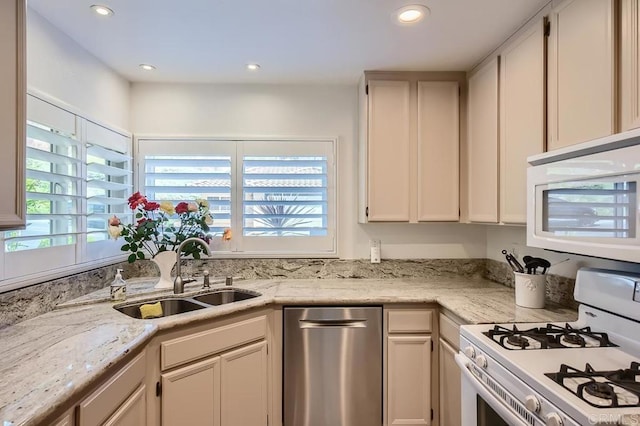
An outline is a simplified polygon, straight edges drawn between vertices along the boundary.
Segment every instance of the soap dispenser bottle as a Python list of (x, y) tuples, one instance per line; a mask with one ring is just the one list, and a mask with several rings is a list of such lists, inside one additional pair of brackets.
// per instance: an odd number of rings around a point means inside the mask
[(110, 286), (110, 295), (112, 301), (122, 301), (126, 299), (126, 283), (121, 274), (122, 269), (117, 269), (117, 272)]

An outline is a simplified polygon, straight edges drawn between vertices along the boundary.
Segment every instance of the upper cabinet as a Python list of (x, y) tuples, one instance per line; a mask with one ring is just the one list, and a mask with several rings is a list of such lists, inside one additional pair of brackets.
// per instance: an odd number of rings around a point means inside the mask
[(386, 73), (382, 75), (365, 75), (360, 88), (360, 176), (361, 180), (359, 221), (364, 222), (390, 222), (459, 221), (459, 111), (460, 83), (465, 77), (460, 73), (448, 73), (447, 79), (440, 73), (430, 79), (428, 73)]
[(550, 12), (550, 19), (548, 93), (548, 151), (615, 133), (615, 39), (614, 0), (568, 0), (561, 3)]
[(540, 20), (537, 24), (533, 26), (514, 41), (500, 55), (500, 149), (499, 172), (500, 176), (499, 195), (500, 202), (499, 217), (501, 223), (526, 224), (526, 179), (527, 157), (543, 152), (545, 139), (544, 115), (545, 111), (544, 79), (545, 73), (545, 58), (544, 21)]
[(469, 80), (468, 123), (468, 189), (469, 221), (474, 222), (498, 222), (498, 57), (480, 68)]
[(3, 184), (0, 190), (0, 197), (3, 201), (0, 205), (0, 229), (14, 229), (24, 227), (26, 216), (25, 189), (25, 122), (26, 72), (25, 59), (26, 37), (26, 7), (25, 0), (5, 0), (0, 3), (0, 55), (4, 58), (0, 62), (0, 133), (3, 137), (2, 146), (2, 160), (0, 160), (0, 180)]
[(621, 0), (621, 24), (620, 63), (620, 130), (624, 131), (640, 127), (640, 9), (639, 0)]

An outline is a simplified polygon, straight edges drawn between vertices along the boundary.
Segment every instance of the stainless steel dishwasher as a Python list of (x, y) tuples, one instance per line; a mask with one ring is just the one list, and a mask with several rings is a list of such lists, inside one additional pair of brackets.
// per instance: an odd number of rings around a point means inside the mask
[(284, 383), (283, 398), (285, 426), (367, 426), (382, 425), (382, 307), (284, 307)]

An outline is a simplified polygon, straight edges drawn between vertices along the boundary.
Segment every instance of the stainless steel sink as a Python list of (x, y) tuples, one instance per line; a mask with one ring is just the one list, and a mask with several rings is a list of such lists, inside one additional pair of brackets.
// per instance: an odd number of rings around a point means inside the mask
[(141, 319), (140, 306), (160, 302), (162, 306), (162, 317), (165, 317), (215, 306), (236, 302), (253, 298), (260, 296), (260, 293), (247, 290), (226, 288), (221, 288), (205, 293), (190, 297), (175, 297), (171, 298), (155, 299), (123, 304), (114, 306), (115, 309), (133, 318)]
[(259, 296), (258, 293), (237, 289), (219, 289), (206, 294), (204, 294), (193, 297), (194, 300), (211, 305), (220, 305), (250, 299)]
[(161, 303), (163, 313), (161, 317), (165, 317), (206, 308), (206, 305), (197, 303), (192, 300), (181, 298), (169, 298), (171, 299), (154, 300), (139, 302), (131, 304), (116, 306), (113, 308), (131, 317), (141, 319), (140, 305), (148, 304), (153, 304), (159, 302)]

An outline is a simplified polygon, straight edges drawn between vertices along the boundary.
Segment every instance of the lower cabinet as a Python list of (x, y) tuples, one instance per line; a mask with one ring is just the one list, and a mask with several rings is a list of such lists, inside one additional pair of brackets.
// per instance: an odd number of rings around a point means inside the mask
[(431, 335), (433, 310), (405, 309), (388, 309), (387, 314), (387, 421), (387, 426), (398, 425), (412, 426), (425, 425), (431, 425), (433, 420), (432, 401), (432, 337)]
[(164, 426), (210, 426), (267, 425), (269, 411), (267, 315), (261, 315), (245, 319), (180, 334), (161, 341), (160, 380), (160, 424)]
[[(103, 385), (79, 403), (77, 409), (77, 425), (82, 426), (96, 426), (100, 425), (119, 426), (136, 426), (146, 424), (146, 391), (144, 383), (146, 369), (145, 354), (143, 351), (124, 367), (117, 372)], [(73, 425), (72, 420), (69, 424), (62, 421), (61, 426), (66, 424)]]
[(173, 425), (189, 425), (196, 426), (201, 425), (220, 426), (220, 357), (215, 357), (205, 361), (193, 364), (162, 375), (162, 424), (166, 426)]
[(439, 398), (440, 426), (461, 426), (461, 373), (458, 366), (455, 361), (455, 355), (459, 349), (459, 324), (456, 320), (440, 314), (439, 322), (440, 326), (439, 351)]

